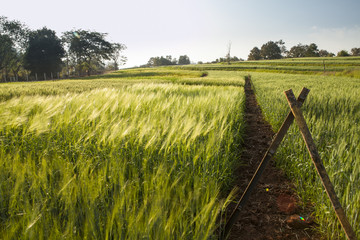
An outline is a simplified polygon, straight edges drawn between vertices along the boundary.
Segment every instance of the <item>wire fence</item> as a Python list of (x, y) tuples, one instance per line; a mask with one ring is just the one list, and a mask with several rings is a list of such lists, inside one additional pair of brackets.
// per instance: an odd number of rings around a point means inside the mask
[[(16, 75), (4, 74), (0, 74), (0, 82), (22, 82), (41, 81), (58, 80), (76, 78), (80, 78), (90, 76), (89, 74), (79, 74), (75, 72), (74, 73), (70, 73), (56, 72), (55, 73), (51, 72), (49, 73), (36, 73), (31, 75), (29, 74), (22, 74)], [(103, 70), (105, 71), (98, 71), (92, 72), (91, 76), (94, 75), (98, 75), (103, 74), (107, 71)]]

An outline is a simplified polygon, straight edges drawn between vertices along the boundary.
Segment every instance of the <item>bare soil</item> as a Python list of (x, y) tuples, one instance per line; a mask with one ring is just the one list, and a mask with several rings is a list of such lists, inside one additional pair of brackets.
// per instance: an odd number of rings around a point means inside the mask
[[(234, 240), (237, 239), (256, 240), (265, 239), (294, 239), (298, 240), (319, 239), (323, 239), (314, 229), (315, 224), (311, 217), (311, 207), (304, 207), (300, 202), (299, 198), (294, 191), (294, 186), (286, 177), (282, 171), (274, 166), (273, 159), (268, 165), (256, 188), (253, 191), (249, 200), (241, 211), (240, 220), (233, 226), (228, 239)], [(260, 108), (257, 103), (256, 98), (248, 78), (245, 89), (246, 99), (245, 113), (246, 125), (245, 136), (241, 161), (242, 165), (233, 173), (236, 177), (235, 186), (239, 189), (239, 193), (236, 199), (237, 202), (243, 193), (256, 170), (272, 140), (274, 133), (271, 127), (264, 119)], [(228, 217), (232, 212), (236, 204), (235, 202), (228, 206), (227, 213)]]

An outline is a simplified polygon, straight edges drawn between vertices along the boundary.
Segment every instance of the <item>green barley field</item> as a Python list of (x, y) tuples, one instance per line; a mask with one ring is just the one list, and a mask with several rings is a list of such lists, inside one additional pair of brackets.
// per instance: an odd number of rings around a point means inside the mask
[(240, 71), (262, 72), (281, 73), (315, 75), (344, 76), (356, 78), (360, 78), (360, 57), (342, 57), (318, 58), (320, 57), (312, 58), (294, 58), (275, 60), (242, 61), (236, 62), (232, 62), (230, 65), (226, 63), (190, 65), (180, 67), (181, 69), (206, 70), (217, 70)]
[[(221, 212), (232, 199), (231, 188), (233, 170), (239, 159), (244, 128), (244, 76), (251, 74), (256, 96), (265, 117), (276, 133), (289, 110), (283, 91), (292, 88), (297, 95), (304, 86), (311, 91), (302, 109), (322, 159), (355, 232), (360, 238), (360, 124), (360, 73), (360, 58), (351, 57), (347, 58), (313, 58), (242, 62), (228, 64), (206, 64), (175, 67), (123, 70), (106, 75), (76, 80), (0, 84), (0, 239), (192, 239), (216, 239), (213, 233), (222, 217)], [(275, 157), (276, 164), (283, 169), (294, 183), (304, 205), (312, 205), (319, 231), (328, 239), (346, 239), (324, 191), (296, 125), (293, 125)]]
[(125, 70), (104, 76), (78, 80), (0, 84), (0, 239), (214, 239), (213, 232), (224, 209), (233, 195), (224, 195), (225, 189), (229, 194), (233, 168), (238, 164), (244, 126), (243, 119), (244, 98), (242, 74), (235, 72), (215, 72), (209, 73), (168, 69)]
[[(238, 71), (246, 75), (251, 75), (256, 96), (266, 120), (272, 125), (274, 132), (278, 130), (290, 110), (285, 96), (283, 92), (291, 88), (298, 95), (303, 87), (310, 89), (310, 93), (303, 107), (304, 115), (326, 169), (335, 188), (337, 194), (352, 226), (359, 238), (360, 236), (360, 111), (360, 57), (336, 57), (334, 58), (308, 58), (236, 62), (229, 64), (206, 64), (180, 67), (184, 69), (208, 71), (215, 70)], [(346, 239), (329, 201), (311, 160), (297, 126), (293, 125), (284, 141), (280, 147), (275, 157), (276, 164), (283, 169), (296, 186), (298, 192), (304, 204), (313, 206), (315, 219), (319, 223), (318, 230), (328, 239)]]
[[(350, 222), (358, 236), (360, 236), (360, 116), (360, 79), (346, 77), (326, 76), (309, 76), (290, 74), (258, 73), (251, 73), (257, 98), (267, 121), (273, 126), (274, 131), (277, 131), (289, 110), (287, 102), (283, 91), (292, 88), (295, 94), (299, 94), (303, 86), (311, 90), (303, 108), (304, 115), (327, 171), (343, 207), (346, 212)], [(319, 230), (329, 239), (346, 239), (313, 165), (297, 126), (292, 126), (289, 133), (279, 149), (275, 158), (278, 165), (284, 169), (295, 184), (304, 203), (312, 203), (314, 206), (316, 219), (320, 224)]]

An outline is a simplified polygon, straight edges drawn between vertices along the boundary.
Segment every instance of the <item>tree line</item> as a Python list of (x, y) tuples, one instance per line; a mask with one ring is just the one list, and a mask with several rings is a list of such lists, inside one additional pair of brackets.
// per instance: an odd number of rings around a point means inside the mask
[(190, 58), (186, 55), (181, 55), (178, 60), (170, 55), (165, 56), (167, 57), (160, 56), (162, 57), (151, 57), (147, 63), (147, 64), (140, 66), (143, 67), (152, 67), (161, 66), (178, 65), (186, 65), (191, 63), (190, 60)]
[(122, 55), (122, 51), (126, 49), (126, 45), (119, 43), (113, 43), (106, 40), (107, 33), (101, 33), (94, 31), (80, 29), (64, 32), (61, 37), (57, 36), (55, 31), (44, 27), (42, 29), (34, 30), (29, 29), (25, 24), (15, 20), (10, 20), (4, 16), (0, 16), (0, 81), (7, 81), (11, 79), (22, 80), (38, 80), (56, 78), (60, 77), (81, 76), (95, 74), (107, 69), (118, 70), (119, 66), (125, 63), (127, 59)]
[[(274, 42), (275, 41), (270, 41), (262, 45), (260, 49), (258, 47), (254, 47), (250, 52), (248, 56), (248, 60), (276, 59), (280, 59), (285, 57), (288, 58), (313, 57), (334, 57), (335, 54), (323, 49), (319, 50), (317, 44), (313, 43), (306, 45), (299, 43), (298, 45), (294, 46), (289, 50), (286, 49), (285, 44), (286, 43), (281, 40)], [(347, 50), (342, 50), (337, 53), (337, 56), (360, 56), (360, 48), (352, 48), (350, 54)]]

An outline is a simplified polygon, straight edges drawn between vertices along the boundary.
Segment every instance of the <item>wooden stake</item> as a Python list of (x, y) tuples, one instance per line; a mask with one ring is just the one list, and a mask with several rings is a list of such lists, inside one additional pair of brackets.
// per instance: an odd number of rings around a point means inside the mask
[[(226, 239), (228, 236), (233, 225), (238, 221), (240, 214), (241, 210), (248, 200), (253, 189), (257, 184), (267, 165), (270, 160), (275, 153), (281, 142), (285, 136), (294, 119), (292, 112), (290, 111), (288, 115), (283, 124), (276, 135), (273, 139), (271, 144), (268, 149), (263, 158), (246, 189), (225, 226), (224, 231), (221, 232), (220, 239)], [(301, 106), (305, 100), (310, 90), (305, 88), (303, 88), (298, 98), (299, 105)], [(245, 87), (251, 88), (250, 75), (245, 83)]]
[(356, 236), (350, 224), (340, 203), (324, 166), (319, 155), (314, 142), (303, 115), (298, 103), (291, 89), (284, 92), (287, 98), (289, 105), (294, 116), (297, 124), (298, 125), (309, 152), (311, 156), (313, 162), (324, 186), (328, 196), (331, 201), (332, 205), (348, 239), (351, 240), (356, 240)]

